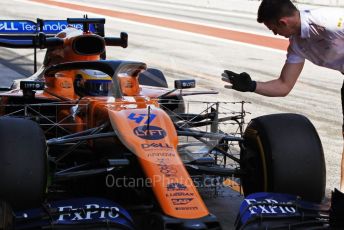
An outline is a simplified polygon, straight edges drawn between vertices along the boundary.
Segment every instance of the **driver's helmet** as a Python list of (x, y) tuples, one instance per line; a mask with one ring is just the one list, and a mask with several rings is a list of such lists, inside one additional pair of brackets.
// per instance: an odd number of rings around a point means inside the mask
[(76, 93), (81, 96), (108, 96), (110, 89), (111, 89), (112, 81), (111, 77), (104, 73), (100, 71), (94, 70), (80, 70), (76, 73), (74, 83), (74, 88)]

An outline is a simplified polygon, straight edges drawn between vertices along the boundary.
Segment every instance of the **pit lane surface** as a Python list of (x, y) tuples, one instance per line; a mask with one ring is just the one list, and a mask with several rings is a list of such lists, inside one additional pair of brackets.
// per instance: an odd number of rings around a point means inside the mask
[[(269, 98), (249, 93), (241, 93), (223, 88), (223, 83), (219, 78), (224, 69), (240, 72), (245, 71), (251, 74), (252, 78), (261, 81), (273, 79), (278, 75), (285, 59), (285, 52), (278, 48), (274, 50), (270, 47), (240, 41), (236, 41), (207, 35), (202, 32), (191, 32), (181, 29), (165, 26), (158, 26), (153, 23), (144, 22), (138, 18), (132, 20), (107, 16), (101, 9), (95, 13), (85, 11), (86, 8), (66, 7), (57, 7), (50, 4), (39, 4), (33, 1), (0, 1), (1, 19), (29, 19), (34, 20), (38, 17), (45, 19), (64, 19), (68, 17), (80, 17), (87, 12), (89, 17), (106, 16), (106, 34), (118, 36), (121, 31), (126, 31), (129, 35), (129, 47), (125, 49), (114, 47), (110, 47), (107, 52), (108, 58), (133, 60), (145, 62), (149, 66), (161, 69), (167, 77), (170, 84), (176, 79), (196, 78), (198, 82), (198, 86), (202, 89), (215, 89), (221, 93), (215, 96), (202, 96), (201, 100), (236, 101), (244, 100), (253, 102), (246, 108), (251, 113), (247, 119), (266, 114), (286, 112), (299, 113), (305, 115), (314, 123), (321, 137), (325, 153), (327, 169), (327, 188), (331, 189), (338, 185), (339, 181), (341, 152), (342, 146), (341, 127), (340, 89), (343, 77), (338, 72), (321, 68), (307, 62), (303, 72), (297, 84), (289, 96), (282, 98)], [(67, 1), (71, 3), (96, 8), (125, 12), (220, 29), (229, 29), (246, 33), (270, 36), (268, 31), (255, 21), (255, 13), (258, 5), (257, 1), (230, 0), (231, 7), (219, 9), (213, 8), (195, 7), (184, 4), (171, 4), (167, 1), (117, 1), (113, 2), (96, 0), (90, 1)], [(9, 85), (12, 79), (24, 75), (29, 75), (32, 71), (31, 65), (33, 58), (31, 51), (0, 49), (1, 63), (9, 68), (11, 72), (2, 72), (0, 84)], [(222, 205), (225, 201), (220, 199), (208, 205), (210, 208), (215, 207), (228, 210), (230, 206), (236, 210), (226, 217), (227, 213), (220, 217), (225, 226), (231, 226), (239, 202)], [(41, 58), (44, 52), (39, 52)]]

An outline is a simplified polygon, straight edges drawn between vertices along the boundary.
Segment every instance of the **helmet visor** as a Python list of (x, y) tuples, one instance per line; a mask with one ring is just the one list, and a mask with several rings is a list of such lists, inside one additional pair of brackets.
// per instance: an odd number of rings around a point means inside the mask
[(84, 92), (86, 95), (95, 96), (107, 96), (110, 90), (111, 86), (111, 81), (107, 80), (87, 80), (85, 83), (84, 88)]

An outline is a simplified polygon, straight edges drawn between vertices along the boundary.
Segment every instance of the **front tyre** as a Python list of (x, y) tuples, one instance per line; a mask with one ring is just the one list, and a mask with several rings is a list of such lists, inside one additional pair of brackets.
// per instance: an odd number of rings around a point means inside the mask
[(42, 130), (38, 124), (30, 120), (17, 118), (0, 118), (0, 199), (7, 201), (14, 209), (34, 207), (40, 204), (46, 189), (47, 183), (47, 161), (45, 136)]
[(256, 192), (260, 192), (264, 191), (268, 192), (287, 193), (301, 196), (304, 199), (317, 202), (321, 201), (324, 196), (326, 183), (326, 174), (324, 156), (322, 145), (319, 137), (313, 125), (306, 117), (296, 114), (275, 114), (258, 117), (252, 120), (245, 131), (243, 147), (241, 153), (241, 168), (244, 173), (242, 179), (243, 190), (246, 195)]

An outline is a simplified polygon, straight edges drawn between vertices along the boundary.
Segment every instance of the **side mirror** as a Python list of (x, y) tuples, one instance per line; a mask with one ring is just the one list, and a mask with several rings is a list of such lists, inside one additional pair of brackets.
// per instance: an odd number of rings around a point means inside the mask
[(142, 85), (152, 86), (157, 87), (168, 88), (168, 84), (163, 72), (158, 69), (152, 68), (147, 68), (145, 71), (140, 73), (139, 78), (139, 84)]
[(176, 80), (174, 81), (175, 85), (175, 88), (173, 90), (169, 91), (168, 92), (163, 94), (158, 97), (160, 99), (162, 99), (179, 89), (182, 89), (195, 88), (196, 84), (196, 81), (194, 80)]
[(196, 81), (194, 80), (175, 80), (175, 89), (182, 89), (195, 88), (196, 86)]

